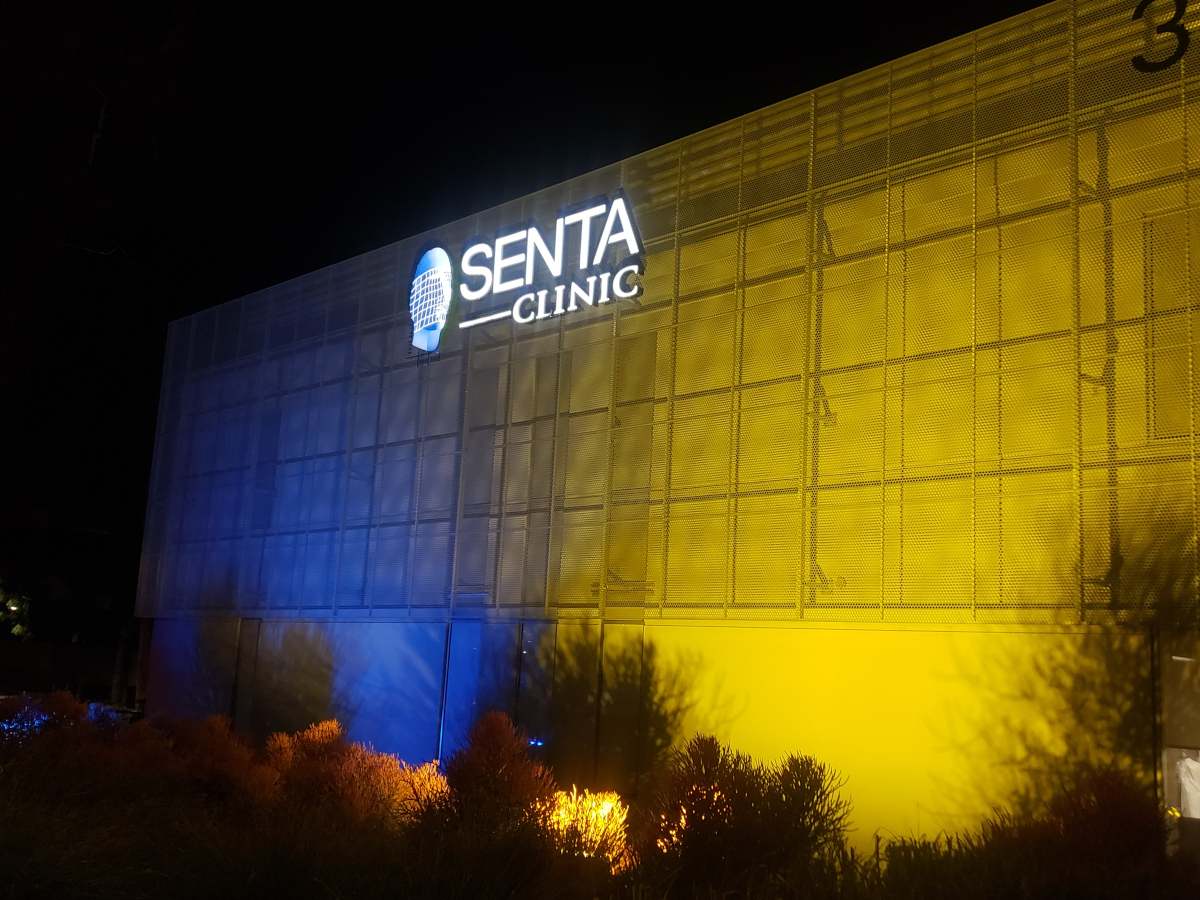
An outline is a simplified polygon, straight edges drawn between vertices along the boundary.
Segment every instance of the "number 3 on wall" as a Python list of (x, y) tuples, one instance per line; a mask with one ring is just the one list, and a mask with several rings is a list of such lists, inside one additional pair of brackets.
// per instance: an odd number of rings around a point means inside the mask
[[(1185, 13), (1187, 0), (1175, 0), (1175, 13), (1171, 19), (1157, 26), (1155, 33), (1160, 35), (1169, 34), (1174, 35), (1176, 43), (1173, 52), (1166, 58), (1160, 61), (1149, 61), (1142, 55), (1133, 56), (1132, 64), (1139, 72), (1148, 73), (1160, 71), (1169, 67), (1180, 60), (1187, 51), (1191, 36), (1181, 21)], [(1141, 20), (1152, 0), (1141, 0), (1135, 10), (1132, 21)]]

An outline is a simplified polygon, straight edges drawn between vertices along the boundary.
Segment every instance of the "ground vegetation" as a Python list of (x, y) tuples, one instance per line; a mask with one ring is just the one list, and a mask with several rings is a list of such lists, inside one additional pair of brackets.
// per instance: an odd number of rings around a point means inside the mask
[(848, 849), (852, 805), (839, 774), (814, 758), (796, 753), (775, 762), (756, 760), (708, 736), (694, 736), (658, 765), (632, 808), (618, 794), (557, 785), (550, 769), (530, 756), (528, 739), (501, 713), (481, 716), (463, 746), (441, 763), (414, 765), (348, 740), (337, 721), (327, 720), (256, 743), (232, 731), (228, 719), (132, 721), (107, 707), (58, 695), (0, 699), (0, 897), (97, 898), (287, 897), (292, 898), (625, 898), (639, 900), (714, 898), (912, 900), (919, 898), (1149, 898), (1197, 895), (1197, 862), (1180, 853), (1168, 855), (1168, 821), (1139, 781), (1114, 770), (1093, 771), (1061, 787), (1036, 811), (999, 812), (971, 833), (880, 840), (876, 854), (863, 857)]

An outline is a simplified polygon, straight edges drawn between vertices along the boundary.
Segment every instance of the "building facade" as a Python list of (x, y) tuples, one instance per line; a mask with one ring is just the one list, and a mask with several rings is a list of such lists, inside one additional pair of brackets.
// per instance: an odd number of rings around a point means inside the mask
[(1200, 50), (1189, 46), (1199, 13), (1181, 0), (1077, 0), (1052, 4), (498, 207), (171, 324), (137, 611), (153, 621), (151, 713), (223, 713), (256, 733), (337, 715), (355, 736), (417, 762), (450, 753), (480, 710), (506, 709), (546, 753), (561, 780), (632, 790), (672, 743), (702, 728), (763, 756), (801, 749), (845, 773), (861, 832), (954, 829), (1032, 783), (1034, 763), (1130, 764), (1152, 774), (1170, 754), (1200, 746), (1190, 638), (1197, 610), (1197, 345), (1200, 250)]

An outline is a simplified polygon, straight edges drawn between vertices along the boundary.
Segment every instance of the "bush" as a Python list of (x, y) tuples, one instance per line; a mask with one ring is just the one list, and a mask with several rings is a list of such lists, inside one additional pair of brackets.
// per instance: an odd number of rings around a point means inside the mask
[(612, 791), (593, 793), (585, 789), (581, 794), (573, 785), (571, 792), (557, 791), (552, 798), (537, 805), (542, 825), (549, 832), (554, 844), (560, 853), (576, 856), (604, 859), (612, 872), (626, 871), (633, 865), (633, 859), (627, 841), (625, 824), (629, 808), (622, 803), (618, 794)]
[(790, 755), (777, 765), (762, 764), (708, 736), (697, 736), (675, 754), (669, 769), (660, 776), (639, 834), (638, 851), (643, 871), (670, 895), (691, 897), (696, 892), (750, 891), (755, 885), (783, 894), (814, 890), (834, 890), (854, 865), (843, 844), (851, 805), (839, 793), (842, 783), (835, 772), (808, 756)]
[(1031, 900), (1067, 898), (1147, 898), (1196, 895), (1200, 885), (1180, 864), (1166, 857), (1164, 824), (1155, 799), (1118, 772), (1100, 771), (1085, 776), (1076, 785), (1053, 796), (1041, 815), (1020, 817), (999, 813), (984, 823), (978, 833), (951, 838), (895, 840), (888, 845), (882, 880), (885, 896), (896, 900), (1023, 897)]
[(347, 742), (340, 724), (335, 719), (314, 724), (293, 735), (277, 732), (268, 739), (266, 753), (271, 769), (278, 774), (281, 793), (290, 803), (308, 806), (332, 804), (340, 814), (353, 821), (372, 820), (397, 826), (411, 822), (446, 795), (448, 789), (444, 778), (433, 764), (411, 767), (392, 755), (376, 752), (371, 747)]
[(70, 897), (328, 896), (331, 892), (357, 896), (387, 895), (404, 872), (396, 858), (406, 829), (447, 787), (436, 766), (409, 767), (390, 755), (347, 742), (337, 722), (319, 723), (295, 735), (276, 735), (260, 749), (231, 731), (228, 719), (141, 721), (126, 725), (62, 695), (40, 700), (6, 700), (0, 710), (5, 738), (0, 744), (0, 820), (21, 823), (0, 841), (0, 868), (5, 871), (10, 896)]
[(796, 755), (765, 765), (708, 737), (698, 737), (676, 752), (636, 817), (633, 841), (626, 841), (626, 807), (614, 792), (556, 791), (551, 772), (528, 757), (526, 740), (502, 714), (484, 716), (441, 774), (435, 763), (417, 767), (348, 740), (332, 719), (255, 746), (231, 730), (227, 719), (125, 723), (105, 710), (59, 694), (36, 702), (28, 698), (0, 698), (0, 818), (7, 826), (0, 856), (8, 897), (355, 897), (524, 898), (669, 897), (840, 898), (844, 900), (990, 900), (994, 898), (1161, 898), (1200, 895), (1196, 874), (1165, 855), (1163, 824), (1155, 800), (1113, 772), (1097, 772), (1051, 798), (1038, 816), (996, 815), (975, 832), (952, 838), (894, 840), (884, 846), (884, 866), (864, 865), (844, 848), (849, 808), (836, 773), (809, 757)]
[(448, 801), (455, 815), (461, 818), (481, 819), (497, 827), (511, 826), (528, 820), (537, 804), (551, 797), (557, 787), (549, 770), (529, 757), (527, 740), (503, 713), (491, 712), (482, 716), (470, 731), (466, 746), (453, 753), (445, 764), (446, 780), (449, 787)]
[(575, 855), (571, 844), (559, 845), (565, 835), (551, 826), (545, 813), (555, 805), (555, 784), (551, 772), (528, 756), (528, 740), (501, 713), (490, 713), (480, 718), (469, 734), (467, 744), (448, 759), (445, 764), (447, 792), (427, 807), (406, 835), (404, 857), (406, 869), (401, 892), (405, 896), (451, 898), (564, 897), (590, 897), (608, 892), (611, 869), (606, 856)]

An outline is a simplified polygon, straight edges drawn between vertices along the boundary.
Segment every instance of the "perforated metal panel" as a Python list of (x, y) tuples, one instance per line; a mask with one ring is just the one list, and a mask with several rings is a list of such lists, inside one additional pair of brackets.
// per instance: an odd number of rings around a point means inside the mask
[[(1153, 72), (1177, 47), (1173, 0), (1156, 0), (1137, 21), (1133, 1), (1055, 3), (495, 209), (175, 323), (171, 330), (138, 610), (254, 610), (256, 615), (436, 617), (455, 615), (804, 619), (897, 622), (1074, 622), (1135, 616), (1150, 600), (1192, 617), (1196, 599), (1195, 323), (1200, 286), (1192, 251), (1200, 234), (1200, 209), (1191, 189), (1200, 152), (1197, 49)], [(438, 354), (412, 350), (407, 284), (418, 249), (434, 238), (447, 246), (524, 221), (552, 219), (557, 209), (623, 187), (646, 247), (642, 298), (519, 326), (508, 319), (461, 332), (453, 309)], [(1188, 9), (1179, 24), (1193, 31), (1200, 12)]]

